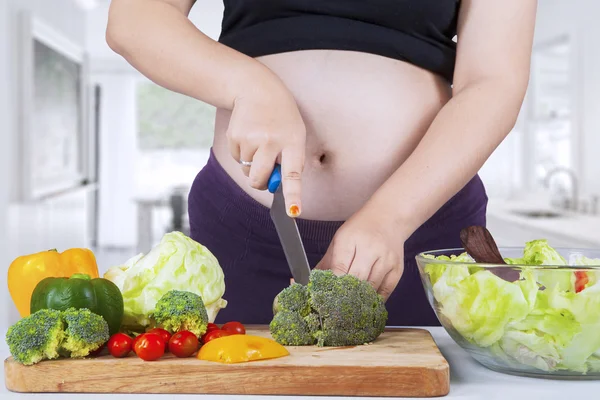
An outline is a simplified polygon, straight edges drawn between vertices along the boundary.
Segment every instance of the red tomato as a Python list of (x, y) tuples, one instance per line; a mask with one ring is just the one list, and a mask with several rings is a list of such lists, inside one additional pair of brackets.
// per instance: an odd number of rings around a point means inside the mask
[(183, 358), (185, 357), (189, 357), (197, 351), (199, 347), (199, 342), (197, 336), (193, 333), (189, 331), (179, 331), (172, 336), (169, 342), (168, 346), (171, 353), (177, 357)]
[(158, 334), (162, 338), (165, 343), (165, 351), (167, 350), (167, 346), (171, 337), (171, 333), (166, 330), (161, 328), (154, 328), (147, 332), (147, 333), (151, 333)]
[(208, 323), (206, 332), (200, 337), (200, 341), (201, 343), (205, 343), (205, 339), (207, 336), (211, 331), (220, 330), (218, 326), (219, 325), (217, 325), (213, 323)]
[(218, 338), (232, 335), (232, 333), (230, 332), (225, 331), (221, 330), (214, 330), (204, 335), (203, 339), (203, 343), (207, 343), (212, 340)]
[(578, 293), (582, 291), (586, 286), (589, 281), (589, 277), (585, 271), (577, 271), (573, 274), (575, 274), (575, 289), (576, 293)]
[(143, 334), (140, 334), (138, 335), (133, 339), (132, 348), (133, 351), (136, 352), (136, 345), (137, 341), (141, 338)]
[(131, 352), (133, 344), (133, 339), (129, 336), (123, 333), (117, 333), (111, 336), (107, 344), (108, 349), (110, 353), (113, 357), (121, 358), (127, 356)]
[(142, 359), (146, 361), (153, 361), (158, 359), (164, 355), (165, 349), (165, 343), (161, 336), (155, 333), (145, 333), (139, 338), (135, 344), (134, 350), (138, 356)]
[(231, 321), (233, 322), (228, 322), (224, 324), (221, 328), (221, 330), (232, 333), (233, 334), (245, 334), (245, 329), (244, 325), (239, 322), (235, 321)]

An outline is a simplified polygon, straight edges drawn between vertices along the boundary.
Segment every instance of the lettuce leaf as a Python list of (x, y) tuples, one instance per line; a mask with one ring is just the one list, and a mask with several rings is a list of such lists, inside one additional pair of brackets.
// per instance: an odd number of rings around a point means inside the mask
[(436, 285), (444, 285), (444, 291), (438, 291), (442, 296), (434, 294), (441, 305), (441, 312), (449, 318), (454, 328), (464, 337), (482, 347), (490, 346), (502, 337), (506, 326), (509, 322), (518, 321), (526, 317), (533, 305), (530, 291), (532, 287), (535, 294), (536, 287), (507, 282), (486, 270), (482, 270), (455, 282), (441, 278)]
[(124, 265), (112, 267), (104, 274), (104, 278), (109, 279), (118, 286), (122, 293), (124, 302), (124, 313), (123, 326), (133, 330), (148, 327), (151, 323), (150, 315), (154, 310), (157, 301), (166, 293), (171, 290), (180, 290), (192, 292), (201, 296), (206, 307), (210, 322), (214, 321), (219, 310), (226, 307), (227, 301), (223, 299), (225, 288), (223, 271), (214, 255), (205, 247), (180, 232), (172, 232), (164, 235), (160, 243), (153, 248), (145, 255), (138, 255), (127, 261)]

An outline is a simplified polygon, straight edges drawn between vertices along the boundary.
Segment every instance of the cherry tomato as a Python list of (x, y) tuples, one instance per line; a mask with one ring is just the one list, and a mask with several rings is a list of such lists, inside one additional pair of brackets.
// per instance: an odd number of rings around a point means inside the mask
[(589, 283), (589, 278), (586, 272), (584, 271), (577, 271), (573, 274), (575, 274), (575, 289), (576, 293), (578, 293), (585, 289), (587, 284)]
[(199, 341), (196, 335), (189, 331), (184, 330), (176, 333), (172, 336), (168, 344), (169, 349), (172, 354), (180, 358), (189, 357), (197, 351), (199, 347)]
[(245, 329), (244, 325), (239, 322), (235, 321), (231, 321), (233, 322), (228, 322), (224, 324), (221, 328), (221, 330), (232, 333), (233, 334), (245, 334)]
[(107, 344), (108, 349), (110, 353), (113, 357), (121, 358), (127, 356), (131, 352), (133, 343), (133, 339), (129, 336), (123, 333), (117, 333), (111, 336)]
[(140, 334), (138, 335), (133, 338), (132, 349), (135, 353), (136, 351), (136, 345), (137, 341), (141, 338), (143, 334)]
[(218, 329), (220, 330), (214, 330), (206, 334), (203, 339), (203, 343), (207, 343), (212, 340), (218, 338), (232, 335), (232, 333), (227, 331), (225, 331)]
[(218, 326), (219, 325), (217, 325), (213, 323), (208, 323), (206, 332), (200, 337), (200, 341), (201, 343), (205, 343), (205, 339), (207, 336), (211, 331), (220, 330)]
[(145, 333), (139, 338), (135, 344), (135, 351), (138, 356), (142, 359), (146, 361), (153, 361), (158, 359), (164, 355), (165, 349), (165, 345), (164, 341), (161, 336), (155, 333)]
[(154, 328), (147, 332), (147, 333), (151, 333), (158, 334), (162, 338), (165, 343), (165, 351), (167, 351), (168, 347), (167, 348), (170, 338), (171, 338), (171, 334), (167, 330), (160, 328)]

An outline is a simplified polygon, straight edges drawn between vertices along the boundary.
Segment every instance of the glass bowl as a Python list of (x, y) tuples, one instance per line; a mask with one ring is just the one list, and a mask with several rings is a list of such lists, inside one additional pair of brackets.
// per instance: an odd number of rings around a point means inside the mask
[(555, 248), (567, 265), (531, 265), (519, 264), (525, 248), (500, 248), (501, 257), (513, 259), (507, 264), (477, 264), (461, 248), (425, 252), (416, 256), (419, 272), (429, 301), (442, 325), (454, 341), (481, 364), (490, 369), (505, 373), (536, 377), (578, 379), (600, 379), (600, 250)]

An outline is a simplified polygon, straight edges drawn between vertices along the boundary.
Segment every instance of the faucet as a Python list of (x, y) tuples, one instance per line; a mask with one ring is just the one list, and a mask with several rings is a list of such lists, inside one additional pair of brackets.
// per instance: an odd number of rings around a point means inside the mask
[(572, 169), (565, 167), (560, 166), (553, 169), (547, 173), (544, 179), (544, 185), (549, 188), (550, 186), (550, 179), (556, 174), (563, 172), (570, 176), (571, 180), (571, 199), (564, 199), (562, 206), (566, 209), (571, 209), (576, 211), (578, 207), (578, 181), (577, 177), (575, 173)]

